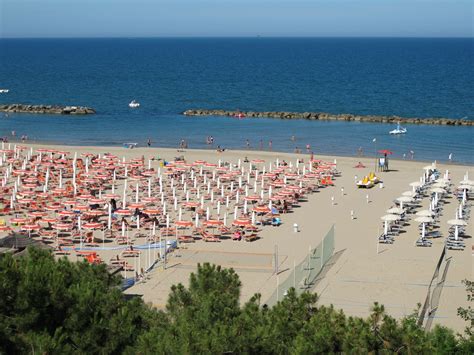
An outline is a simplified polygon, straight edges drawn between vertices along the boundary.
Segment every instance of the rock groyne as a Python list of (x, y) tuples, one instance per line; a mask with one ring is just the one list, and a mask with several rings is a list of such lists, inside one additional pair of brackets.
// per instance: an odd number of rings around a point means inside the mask
[(0, 112), (15, 113), (45, 114), (75, 115), (81, 115), (94, 114), (96, 113), (94, 109), (88, 107), (78, 106), (70, 106), (48, 105), (40, 105), (18, 104), (5, 104), (0, 106)]
[(266, 112), (244, 111), (216, 110), (206, 109), (189, 109), (182, 113), (187, 116), (221, 116), (238, 117), (261, 118), (296, 119), (319, 120), (347, 121), (362, 122), (385, 123), (395, 124), (399, 122), (402, 124), (419, 124), (438, 125), (461, 126), (474, 126), (474, 120), (439, 118), (407, 118), (395, 116), (365, 115), (343, 114), (335, 114), (320, 112), (286, 112), (280, 111), (276, 112), (264, 111)]

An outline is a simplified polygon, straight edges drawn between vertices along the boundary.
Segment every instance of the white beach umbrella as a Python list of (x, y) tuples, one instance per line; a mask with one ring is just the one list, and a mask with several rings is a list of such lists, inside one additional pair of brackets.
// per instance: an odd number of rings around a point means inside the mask
[(462, 184), (464, 185), (460, 185), (458, 188), (458, 189), (465, 190), (469, 190), (474, 186), (468, 185)]
[(385, 236), (388, 232), (388, 228), (389, 222), (392, 222), (397, 220), (401, 218), (400, 217), (396, 215), (392, 214), (388, 214), (381, 217), (381, 218), (384, 222), (384, 234)]
[(421, 210), (416, 213), (416, 216), (421, 217), (430, 217), (434, 215), (435, 214), (431, 211), (427, 210)]
[(459, 232), (459, 226), (466, 226), (467, 224), (466, 222), (460, 219), (454, 219), (452, 220), (448, 220), (447, 224), (448, 223), (450, 225), (454, 225), (455, 227), (455, 240), (458, 240)]
[(400, 216), (393, 214), (388, 214), (381, 217), (382, 222), (383, 221), (386, 221), (391, 222), (396, 221), (400, 219)]
[(430, 190), (433, 193), (442, 194), (447, 192), (443, 189), (444, 188), (439, 187), (435, 187)]
[(421, 181), (416, 181), (409, 184), (409, 186), (411, 186), (414, 192), (417, 189), (415, 188), (421, 187), (423, 185)]
[(464, 185), (474, 185), (474, 181), (466, 179), (465, 179), (461, 181), (460, 180), (459, 184)]
[(402, 196), (398, 198), (397, 199), (397, 200), (400, 204), (400, 208), (403, 208), (403, 204), (406, 203), (412, 202), (413, 200), (413, 198), (406, 196)]
[(433, 220), (429, 217), (426, 216), (416, 217), (415, 221), (421, 223), (422, 225), (422, 234), (421, 238), (423, 239), (425, 238), (426, 230), (426, 223), (431, 223)]
[(413, 198), (408, 196), (400, 196), (402, 197), (398, 197), (397, 200), (398, 202), (402, 202), (407, 203), (413, 201)]
[(415, 219), (416, 222), (423, 223), (432, 223), (433, 221), (433, 219), (427, 216), (420, 216)]
[(404, 213), (404, 210), (402, 208), (396, 207), (395, 207), (388, 209), (386, 212), (389, 214), (394, 214), (399, 215)]
[(461, 226), (466, 226), (467, 224), (468, 223), (463, 220), (459, 219), (451, 219), (453, 220), (448, 220), (448, 222), (446, 222), (450, 225)]
[(402, 196), (415, 197), (416, 195), (417, 194), (413, 191), (406, 191), (402, 193)]

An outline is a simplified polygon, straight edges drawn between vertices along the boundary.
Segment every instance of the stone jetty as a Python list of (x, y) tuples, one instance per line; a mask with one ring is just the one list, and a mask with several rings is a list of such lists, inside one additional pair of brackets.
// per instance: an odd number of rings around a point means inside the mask
[(407, 118), (395, 116), (367, 115), (341, 114), (335, 114), (320, 112), (286, 112), (280, 111), (276, 112), (264, 111), (266, 112), (244, 111), (218, 110), (203, 109), (190, 109), (182, 113), (187, 116), (224, 116), (237, 117), (260, 118), (295, 119), (319, 120), (342, 121), (385, 123), (395, 124), (399, 122), (402, 124), (417, 124), (438, 125), (461, 126), (474, 126), (474, 120), (441, 118)]
[(7, 104), (1, 105), (0, 103), (0, 112), (15, 113), (45, 114), (75, 115), (81, 115), (94, 114), (96, 113), (94, 109), (88, 107), (78, 106), (70, 106), (48, 105), (39, 105), (17, 104)]

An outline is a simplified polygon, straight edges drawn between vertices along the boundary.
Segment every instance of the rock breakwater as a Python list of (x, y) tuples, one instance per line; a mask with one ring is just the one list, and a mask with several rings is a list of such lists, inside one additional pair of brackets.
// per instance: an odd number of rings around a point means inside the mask
[(15, 113), (45, 114), (75, 115), (81, 115), (94, 114), (96, 113), (94, 109), (88, 107), (78, 106), (70, 106), (48, 105), (39, 105), (17, 104), (5, 104), (0, 106), (0, 112)]
[(215, 110), (205, 109), (189, 109), (182, 113), (187, 116), (221, 116), (238, 117), (261, 118), (294, 119), (321, 120), (346, 121), (362, 122), (385, 123), (395, 124), (399, 122), (402, 124), (417, 124), (438, 125), (461, 126), (474, 126), (474, 121), (470, 120), (462, 119), (436, 118), (408, 118), (396, 116), (365, 115), (343, 114), (335, 114), (320, 112), (286, 112), (280, 111), (276, 112), (266, 111), (262, 112), (248, 111)]

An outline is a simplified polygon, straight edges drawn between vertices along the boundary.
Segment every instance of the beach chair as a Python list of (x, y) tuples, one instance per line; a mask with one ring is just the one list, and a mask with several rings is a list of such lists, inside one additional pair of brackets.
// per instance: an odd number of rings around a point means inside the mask
[(178, 235), (178, 240), (183, 243), (194, 243), (195, 241), (194, 237), (190, 235), (180, 235), (179, 237)]
[(202, 239), (206, 242), (220, 242), (220, 241), (219, 237), (216, 236), (205, 231), (204, 231), (202, 232), (201, 233)]
[(432, 242), (425, 239), (423, 239), (421, 238), (417, 240), (415, 244), (417, 245), (415, 246), (422, 247), (430, 247), (432, 246)]
[(70, 255), (70, 252), (67, 250), (63, 250), (61, 246), (59, 246), (54, 249), (54, 254), (57, 255)]
[(121, 252), (121, 256), (124, 257), (138, 257), (140, 256), (140, 252), (139, 250), (135, 250), (127, 249), (129, 250), (124, 250)]
[(464, 250), (465, 247), (464, 246), (449, 244), (446, 245), (447, 249), (452, 250), (462, 250), (460, 251)]
[(273, 219), (272, 217), (271, 225), (274, 226), (280, 226), (282, 223), (280, 218), (278, 217), (274, 217)]
[(394, 240), (394, 238), (393, 237), (388, 235), (383, 234), (378, 237), (379, 243), (386, 244), (393, 244)]
[(255, 241), (255, 240), (259, 239), (258, 235), (255, 233), (250, 233), (252, 234), (248, 234), (244, 236), (244, 240), (247, 242)]

